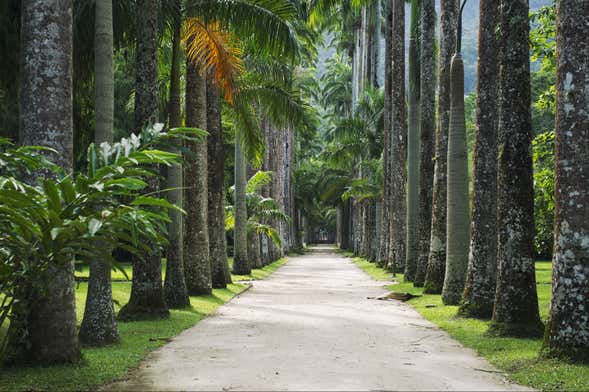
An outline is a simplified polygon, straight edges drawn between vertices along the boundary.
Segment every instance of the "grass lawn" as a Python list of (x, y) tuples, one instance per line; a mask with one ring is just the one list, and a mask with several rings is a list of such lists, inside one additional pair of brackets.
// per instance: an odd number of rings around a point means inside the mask
[[(490, 322), (456, 317), (458, 306), (443, 306), (440, 295), (424, 295), (408, 302), (424, 317), (446, 331), (465, 346), (473, 349), (498, 368), (506, 372), (513, 381), (542, 390), (589, 390), (589, 366), (570, 364), (564, 361), (540, 359), (538, 354), (542, 344), (542, 339), (523, 339), (490, 337), (485, 334)], [(419, 295), (423, 294), (421, 288), (414, 288), (411, 283), (404, 283), (402, 273), (393, 278), (391, 274), (362, 258), (354, 258), (350, 253), (345, 253), (346, 256), (352, 257), (355, 263), (372, 277), (377, 280), (388, 281), (396, 281), (400, 283), (387, 286), (391, 290), (397, 292), (406, 292)], [(551, 291), (551, 262), (536, 262), (536, 273), (540, 312), (543, 320), (547, 320)]]
[[(246, 281), (261, 280), (266, 278), (270, 275), (276, 270), (287, 262), (287, 258), (281, 258), (275, 262), (264, 267), (260, 269), (253, 269), (250, 275), (236, 275), (232, 274), (233, 280), (235, 282)], [(230, 258), (229, 261), (230, 268), (232, 269), (233, 265), (233, 258)]]
[[(214, 289), (212, 295), (207, 296), (191, 297), (192, 308), (183, 310), (172, 310), (169, 319), (153, 321), (144, 321), (119, 324), (122, 343), (104, 348), (83, 348), (83, 361), (77, 365), (49, 367), (0, 368), (0, 391), (37, 391), (88, 390), (123, 377), (131, 369), (137, 366), (148, 353), (165, 344), (167, 339), (177, 335), (182, 331), (192, 326), (205, 317), (213, 313), (218, 307), (245, 290), (249, 286), (241, 283), (235, 283), (222, 290)], [(113, 296), (116, 302), (115, 307), (117, 311), (127, 302), (130, 295), (131, 282), (113, 282)], [(268, 276), (278, 268), (286, 263), (286, 259), (282, 259), (259, 270), (254, 270), (250, 277), (234, 276), (234, 281), (260, 279)], [(76, 304), (78, 323), (82, 321), (88, 283), (82, 282), (77, 287)], [(124, 280), (124, 274), (113, 271), (113, 278)], [(79, 277), (87, 276), (87, 269), (76, 272)], [(0, 331), (0, 340), (6, 332)], [(130, 271), (130, 266), (125, 266)]]

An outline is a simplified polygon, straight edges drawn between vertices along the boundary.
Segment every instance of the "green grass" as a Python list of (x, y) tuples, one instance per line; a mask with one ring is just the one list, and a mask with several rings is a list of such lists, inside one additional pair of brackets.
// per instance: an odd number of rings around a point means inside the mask
[[(183, 310), (171, 310), (170, 318), (165, 320), (119, 323), (122, 343), (102, 348), (83, 348), (83, 360), (80, 364), (66, 366), (7, 368), (0, 369), (0, 391), (56, 391), (91, 390), (99, 386), (124, 377), (130, 369), (137, 367), (143, 358), (150, 352), (166, 343), (166, 339), (177, 335), (182, 331), (193, 326), (202, 319), (211, 314), (220, 306), (247, 288), (247, 284), (235, 283), (222, 290), (214, 289), (212, 295), (206, 296), (190, 297), (192, 308)], [(113, 297), (116, 302), (116, 311), (129, 300), (131, 286), (131, 282), (114, 282), (113, 287)], [(80, 323), (83, 315), (87, 289), (87, 282), (78, 283), (76, 294), (76, 305), (78, 322)], [(261, 269), (253, 271), (252, 276), (261, 280), (286, 263), (286, 259), (282, 259)], [(124, 280), (124, 275), (119, 272), (113, 272), (113, 276)], [(77, 276), (84, 276), (84, 271), (78, 271)], [(242, 277), (234, 276), (237, 283)], [(0, 331), (0, 336), (4, 335), (4, 331)]]
[[(231, 274), (234, 282), (246, 281), (261, 280), (266, 278), (283, 265), (286, 264), (287, 260), (286, 258), (282, 258), (260, 269), (253, 269), (250, 275), (239, 275)], [(231, 270), (233, 267), (233, 258), (229, 258), (229, 263)]]
[[(412, 284), (403, 282), (403, 275), (398, 273), (396, 277), (364, 259), (351, 257), (355, 263), (375, 280), (400, 282), (387, 287), (394, 292), (406, 292), (422, 296), (408, 302), (426, 319), (436, 324), (465, 346), (473, 349), (499, 369), (505, 372), (513, 381), (542, 390), (589, 390), (589, 366), (568, 363), (564, 361), (540, 358), (539, 354), (542, 344), (542, 339), (523, 339), (489, 337), (486, 333), (490, 322), (456, 317), (458, 306), (444, 306), (440, 295), (423, 295), (421, 288), (414, 288)], [(548, 315), (551, 292), (551, 262), (536, 262), (536, 270), (539, 304), (541, 316), (545, 321)], [(349, 252), (344, 255), (350, 256)]]

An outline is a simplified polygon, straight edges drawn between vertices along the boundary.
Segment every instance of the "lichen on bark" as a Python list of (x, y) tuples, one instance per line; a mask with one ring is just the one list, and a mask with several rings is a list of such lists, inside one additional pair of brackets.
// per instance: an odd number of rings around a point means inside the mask
[(589, 34), (589, 4), (583, 0), (561, 0), (558, 5), (557, 18), (557, 76), (555, 182), (555, 236), (553, 262), (553, 283), (551, 309), (546, 334), (544, 351), (550, 356), (566, 358), (578, 361), (589, 362), (589, 187), (589, 153), (587, 149), (589, 141), (589, 48), (586, 41)]
[(531, 123), (531, 93), (530, 82), (528, 1), (520, 1), (502, 0), (500, 29), (501, 35), (500, 91), (499, 98), (500, 109), (499, 126), (500, 142), (498, 164), (498, 247), (497, 252), (498, 270), (494, 312), (490, 332), (496, 335), (525, 336), (541, 336), (543, 328), (539, 315), (535, 276), (534, 255), (534, 199), (532, 158), (531, 151), (532, 134)]

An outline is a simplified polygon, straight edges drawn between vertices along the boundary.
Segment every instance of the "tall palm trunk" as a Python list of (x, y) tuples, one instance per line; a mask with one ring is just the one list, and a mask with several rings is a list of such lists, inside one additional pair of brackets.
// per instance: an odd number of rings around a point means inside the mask
[(464, 66), (461, 53), (462, 11), (460, 12), (456, 52), (452, 59), (451, 72), (451, 108), (447, 158), (447, 179), (448, 183), (447, 196), (447, 238), (446, 269), (442, 297), (443, 302), (447, 305), (458, 305), (462, 297), (466, 276), (468, 261), (469, 235), (469, 196), (468, 157), (466, 137), (466, 129), (464, 109)]
[[(149, 124), (158, 121), (158, 50), (157, 44), (158, 22), (158, 0), (137, 0), (137, 11), (136, 72), (135, 95), (135, 128), (139, 130)], [(144, 260), (135, 259), (133, 263), (133, 278), (131, 296), (128, 303), (119, 311), (119, 318), (123, 320), (149, 319), (169, 316), (168, 306), (165, 302), (162, 284), (162, 274), (161, 255), (159, 250), (154, 246), (152, 252), (145, 256)], [(160, 186), (157, 178), (151, 178), (148, 192), (156, 192)]]
[[(190, 305), (185, 279), (183, 245), (183, 217), (181, 212), (170, 209), (169, 214), (171, 220), (168, 232), (169, 244), (167, 252), (167, 259), (164, 289), (166, 301), (170, 308), (183, 308)], [(170, 83), (169, 122), (170, 129), (182, 126), (181, 113), (180, 90), (181, 32), (182, 4), (180, 0), (176, 0), (174, 5), (176, 14), (174, 18), (172, 50), (172, 63)], [(167, 168), (167, 187), (173, 189), (167, 193), (169, 203), (171, 203), (183, 208), (183, 170), (181, 165)]]
[[(189, 142), (188, 147), (192, 154), (188, 159), (184, 175), (185, 189), (185, 200), (186, 220), (184, 250), (185, 271), (187, 288), (190, 295), (206, 295), (211, 293), (212, 289), (211, 263), (209, 257), (208, 203), (208, 180), (207, 141), (202, 142)], [(188, 60), (186, 66), (186, 126), (203, 129), (207, 128), (206, 89), (205, 77), (200, 74), (197, 66)]]
[(418, 246), (418, 259), (414, 282), (415, 287), (419, 287), (424, 285), (428, 261), (431, 233), (431, 217), (434, 162), (433, 158), (434, 150), (433, 136), (435, 132), (435, 93), (436, 89), (435, 72), (435, 31), (436, 21), (435, 0), (421, 0), (422, 5), (421, 14), (421, 36), (420, 45), (421, 49), (420, 70), (421, 86), (420, 99), (420, 164), (419, 187)]
[(418, 258), (418, 235), (419, 193), (419, 175), (420, 153), (419, 126), (420, 78), (417, 43), (419, 31), (418, 21), (419, 15), (419, 0), (411, 0), (411, 7), (409, 51), (408, 61), (409, 75), (408, 117), (407, 180), (407, 193), (406, 197), (407, 203), (406, 228), (407, 226), (406, 243), (407, 250), (406, 254), (405, 273), (404, 277), (406, 281), (413, 282), (416, 274)]
[(499, 57), (497, 33), (500, 11), (497, 0), (481, 0), (480, 5), (479, 52), (476, 121), (476, 139), (475, 144), (472, 228), (467, 279), (460, 314), (468, 317), (491, 318), (493, 312), (497, 263), (497, 214), (496, 210), (497, 168), (497, 122), (499, 115), (498, 107), (499, 65)]
[[(95, 8), (95, 107), (96, 117), (95, 142), (98, 146), (102, 142), (113, 142), (114, 103), (113, 37), (113, 25), (112, 0), (97, 0)], [(84, 315), (79, 334), (80, 340), (83, 344), (101, 346), (119, 341), (119, 332), (112, 298), (111, 277), (111, 268), (109, 260), (99, 259), (93, 259), (90, 263), (89, 282)], [(106, 244), (95, 244), (100, 247)]]
[(406, 258), (405, 254), (406, 236), (406, 201), (405, 197), (406, 169), (406, 139), (407, 135), (405, 121), (405, 52), (404, 48), (405, 38), (405, 5), (403, 0), (393, 0), (392, 51), (392, 97), (391, 102), (392, 110), (391, 123), (392, 127), (391, 160), (392, 169), (390, 174), (391, 178), (390, 186), (391, 190), (391, 231), (390, 235), (391, 247), (389, 258), (389, 269), (395, 271), (404, 267)]
[(587, 87), (587, 76), (589, 72), (588, 52), (586, 39), (589, 34), (589, 11), (586, 1), (578, 0), (562, 0), (558, 5), (557, 40), (558, 65), (556, 119), (556, 161), (555, 173), (557, 186), (555, 192), (556, 205), (555, 224), (556, 229), (554, 246), (552, 303), (545, 344), (550, 354), (587, 363), (589, 359), (589, 324), (586, 313), (578, 310), (589, 308), (589, 287), (587, 280), (589, 269), (589, 248), (586, 243), (589, 236), (588, 204), (589, 200), (589, 154), (587, 150), (589, 143), (589, 119), (587, 111), (589, 104), (589, 91)]
[(385, 51), (384, 55), (385, 59), (385, 72), (384, 95), (383, 124), (384, 128), (383, 133), (383, 187), (382, 204), (380, 224), (380, 240), (377, 264), (382, 267), (386, 266), (389, 258), (390, 230), (390, 198), (391, 192), (390, 181), (391, 135), (391, 117), (392, 71), (391, 54), (392, 46), (392, 0), (385, 0)]
[(438, 123), (436, 131), (435, 160), (433, 190), (432, 215), (430, 249), (425, 284), (424, 292), (431, 294), (441, 294), (445, 275), (446, 255), (446, 223), (447, 181), (446, 176), (447, 162), (448, 131), (450, 115), (450, 73), (451, 59), (456, 47), (456, 38), (458, 19), (458, 7), (457, 0), (441, 0), (440, 29), (440, 55), (438, 69), (439, 80), (438, 97)]
[[(21, 34), (22, 76), (20, 109), (21, 117), (21, 139), (24, 145), (39, 145), (54, 148), (59, 154), (51, 154), (50, 159), (68, 172), (72, 171), (73, 155), (72, 90), (72, 1), (40, 0), (23, 0), (22, 5)], [(14, 308), (10, 326), (8, 347), (4, 359), (8, 362), (31, 362), (49, 364), (78, 361), (80, 354), (76, 324), (74, 268), (73, 259), (64, 261), (62, 266), (52, 266), (39, 279), (40, 284), (18, 293), (20, 301)]]
[(224, 288), (231, 282), (227, 257), (225, 225), (225, 198), (224, 167), (225, 159), (223, 141), (223, 131), (221, 123), (221, 105), (219, 89), (213, 82), (211, 78), (207, 78), (207, 129), (209, 133), (208, 142), (208, 217), (209, 245), (213, 288)]
[(247, 217), (246, 194), (246, 160), (245, 149), (242, 131), (237, 128), (235, 138), (235, 186), (234, 203), (235, 218), (234, 231), (234, 254), (233, 273), (240, 275), (249, 275), (251, 272), (251, 266), (248, 259), (247, 238)]
[(498, 244), (497, 255), (499, 264), (493, 320), (491, 331), (499, 335), (532, 336), (541, 336), (543, 328), (539, 315), (535, 276), (534, 257), (534, 202), (532, 150), (530, 67), (529, 58), (529, 25), (527, 21), (529, 9), (528, 1), (501, 0), (501, 31), (500, 104), (499, 132), (500, 136), (498, 178)]

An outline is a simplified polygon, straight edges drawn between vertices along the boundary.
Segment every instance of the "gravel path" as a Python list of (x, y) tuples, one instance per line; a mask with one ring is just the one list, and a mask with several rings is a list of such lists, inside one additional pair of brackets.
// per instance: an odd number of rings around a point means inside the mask
[(220, 308), (217, 313), (177, 337), (170, 343), (151, 354), (141, 367), (133, 372), (127, 380), (107, 386), (113, 390), (326, 390), (338, 391), (409, 390), (457, 390), (478, 391), (521, 390), (525, 389), (509, 383), (484, 360), (452, 339), (445, 333), (423, 318), (409, 306), (401, 303), (366, 299), (386, 292), (381, 282), (375, 282), (349, 260), (337, 254), (333, 249), (322, 247), (304, 256), (296, 257), (266, 280), (255, 282), (252, 289)]

